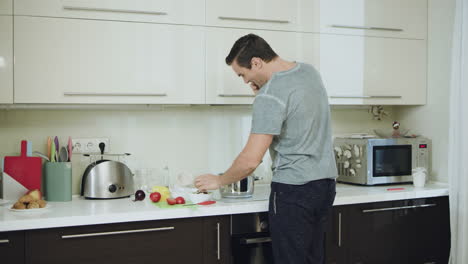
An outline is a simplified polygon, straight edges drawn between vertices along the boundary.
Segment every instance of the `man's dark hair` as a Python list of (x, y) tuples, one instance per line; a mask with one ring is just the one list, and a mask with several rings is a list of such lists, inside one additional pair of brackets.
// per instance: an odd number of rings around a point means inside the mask
[(231, 65), (235, 59), (239, 66), (246, 68), (251, 69), (251, 59), (256, 56), (266, 62), (269, 62), (274, 59), (278, 56), (264, 39), (254, 34), (248, 34), (238, 39), (234, 44), (229, 54), (225, 60), (227, 65)]

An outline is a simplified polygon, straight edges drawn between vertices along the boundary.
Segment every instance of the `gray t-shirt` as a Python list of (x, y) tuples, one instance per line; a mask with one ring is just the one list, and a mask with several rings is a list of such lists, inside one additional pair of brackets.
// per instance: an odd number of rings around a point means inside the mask
[(313, 66), (299, 62), (295, 67), (287, 71), (274, 73), (270, 80), (261, 88), (254, 101), (251, 133), (258, 134), (269, 134), (274, 135), (270, 150), (272, 161), (273, 176), (272, 181), (281, 183), (299, 185), (315, 180), (329, 178), (336, 179), (337, 171), (332, 144), (330, 111), (327, 94), (319, 74)]

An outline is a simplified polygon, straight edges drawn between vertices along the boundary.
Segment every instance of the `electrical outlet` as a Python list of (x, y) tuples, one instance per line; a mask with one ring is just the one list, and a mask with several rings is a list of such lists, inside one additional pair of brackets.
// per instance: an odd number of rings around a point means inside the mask
[(72, 138), (73, 153), (100, 153), (99, 145), (101, 142), (105, 144), (105, 148), (104, 151), (105, 153), (109, 152), (109, 146), (110, 148), (109, 139), (107, 138)]

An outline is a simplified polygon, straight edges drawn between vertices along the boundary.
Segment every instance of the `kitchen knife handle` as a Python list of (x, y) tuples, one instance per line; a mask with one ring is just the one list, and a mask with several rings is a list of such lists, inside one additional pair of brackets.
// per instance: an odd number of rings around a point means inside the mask
[(290, 21), (286, 20), (268, 19), (249, 18), (239, 17), (231, 17), (223, 16), (219, 16), (217, 17), (221, 20), (228, 20), (243, 21), (254, 22), (258, 22), (277, 23), (282, 23), (280, 24), (290, 23)]
[(217, 260), (221, 260), (221, 255), (220, 242), (221, 244), (220, 239), (220, 224), (218, 221), (217, 226)]
[(403, 29), (397, 28), (376, 27), (368, 26), (362, 26), (344, 25), (331, 25), (331, 27), (338, 28), (355, 29), (372, 30), (389, 31), (403, 31)]
[(3, 239), (5, 240), (0, 240), (0, 244), (8, 244), (9, 242), (9, 240), (7, 239)]
[(167, 96), (167, 94), (165, 93), (94, 93), (76, 92), (65, 92), (64, 95), (67, 96), (162, 96)]
[(127, 13), (153, 15), (168, 15), (168, 13), (167, 12), (149, 11), (142, 10), (118, 9), (99, 7), (85, 7), (79, 6), (65, 5), (64, 4), (63, 9), (67, 10), (86, 11), (108, 12), (119, 13)]
[(380, 212), (387, 211), (401, 210), (408, 209), (422, 208), (429, 207), (433, 207), (438, 205), (436, 204), (424, 204), (422, 205), (404, 206), (398, 207), (382, 208), (374, 209), (370, 209), (362, 210), (363, 213), (365, 213)]
[(117, 231), (105, 232), (87, 233), (83, 234), (67, 235), (62, 235), (61, 238), (64, 239), (78, 238), (87, 237), (94, 237), (98, 236), (115, 235), (125, 234), (136, 233), (151, 232), (164, 231), (173, 230), (176, 228), (174, 227), (163, 227), (159, 228), (153, 228), (143, 229), (129, 230)]

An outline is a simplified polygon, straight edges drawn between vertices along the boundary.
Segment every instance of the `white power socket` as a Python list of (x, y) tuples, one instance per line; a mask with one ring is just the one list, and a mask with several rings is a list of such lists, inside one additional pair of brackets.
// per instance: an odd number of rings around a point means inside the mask
[(99, 144), (104, 142), (105, 146), (105, 150), (104, 148), (105, 153), (109, 152), (109, 146), (110, 148), (109, 139), (107, 138), (72, 138), (73, 153), (100, 153)]

